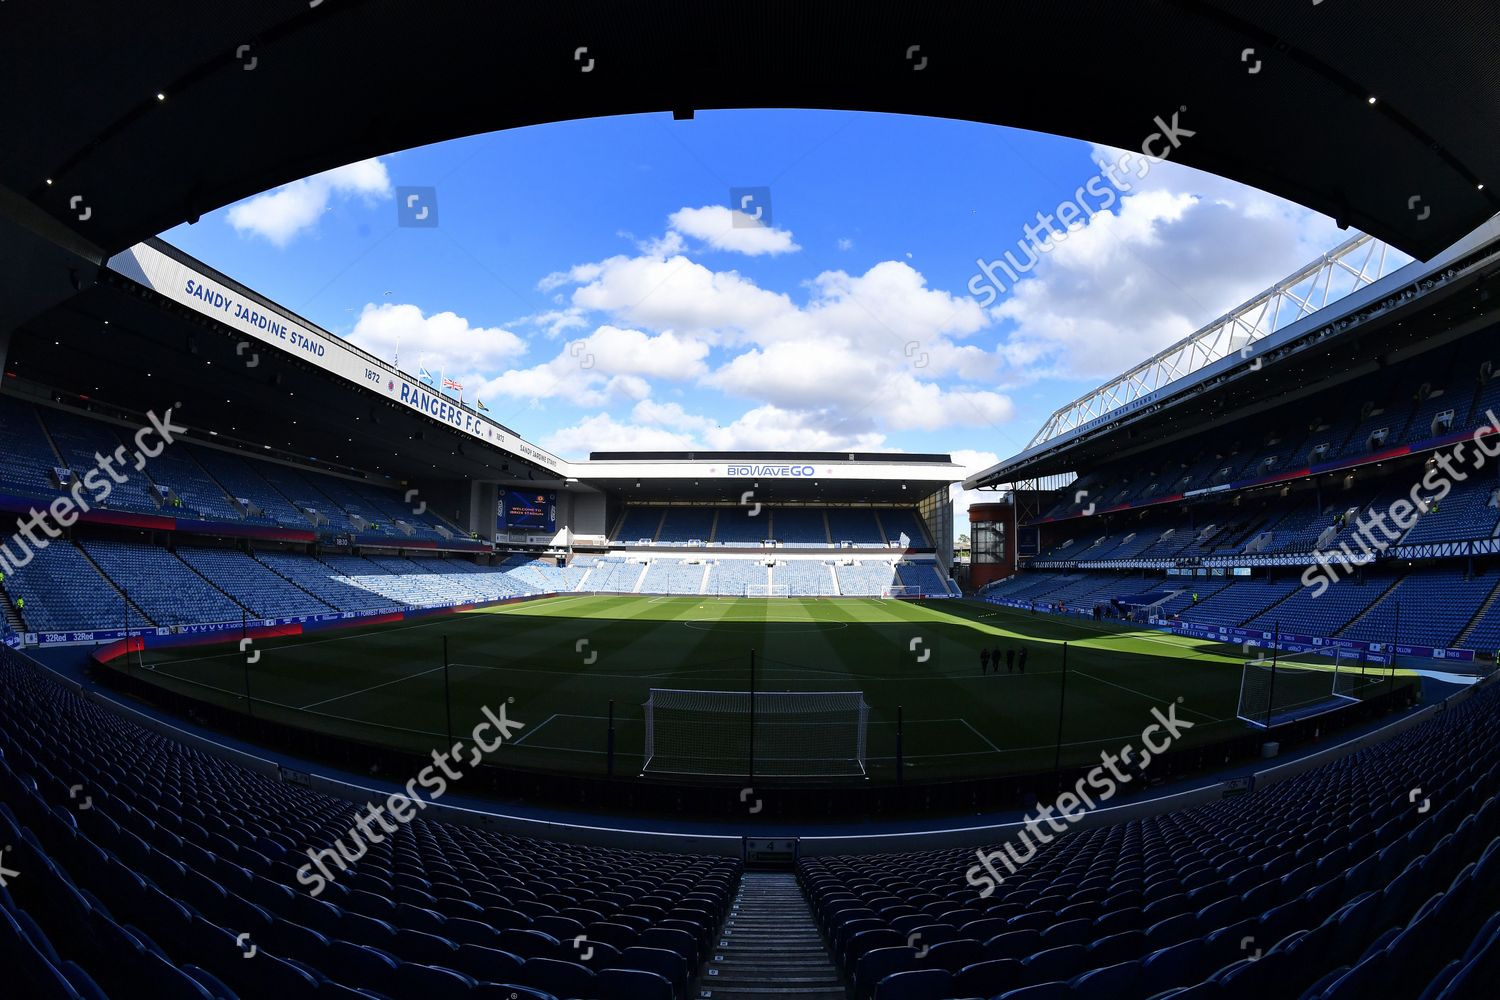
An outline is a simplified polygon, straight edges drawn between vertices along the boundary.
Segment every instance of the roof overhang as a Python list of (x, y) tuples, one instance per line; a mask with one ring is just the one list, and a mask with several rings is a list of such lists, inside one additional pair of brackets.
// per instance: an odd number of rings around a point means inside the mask
[(1230, 353), (1184, 377), (1134, 399), (966, 479), (967, 489), (1031, 481), (1069, 473), (1255, 412), (1374, 369), (1380, 365), (1436, 347), (1491, 321), (1500, 302), (1490, 294), (1500, 278), (1500, 219), (1490, 221), (1429, 262), (1413, 262), (1256, 341), (1243, 353)]
[(749, 13), (734, 5), (647, 0), (628, 4), (411, 4), (389, 0), (204, 5), (197, 0), (126, 4), (93, 0), (60, 12), (48, 4), (8, 4), (0, 37), (1, 184), (108, 255), (255, 192), (368, 156), (498, 129), (609, 115), (739, 108), (829, 108), (965, 119), (1069, 136), (1132, 150), (1177, 118), (1181, 129), (1171, 159), (1289, 198), (1425, 260), (1500, 210), (1500, 85), (1500, 24), (1483, 5), (1258, 4), (1221, 0), (1000, 4), (978, 0), (941, 4), (766, 0)]

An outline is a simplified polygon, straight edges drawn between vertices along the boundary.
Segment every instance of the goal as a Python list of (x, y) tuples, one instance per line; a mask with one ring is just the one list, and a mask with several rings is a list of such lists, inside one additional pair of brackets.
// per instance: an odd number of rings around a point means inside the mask
[(789, 777), (859, 776), (865, 774), (868, 707), (861, 692), (755, 692), (652, 688), (644, 705), (645, 745), (643, 773), (736, 776), (750, 773)]
[(1319, 714), (1361, 698), (1364, 691), (1388, 680), (1387, 665), (1382, 659), (1370, 659), (1339, 647), (1322, 654), (1293, 655), (1275, 660), (1257, 659), (1244, 662), (1237, 717), (1259, 729)]
[(786, 584), (746, 584), (745, 589), (745, 597), (791, 597), (790, 585)]
[(922, 593), (921, 587), (913, 585), (892, 585), (881, 589), (881, 599), (902, 598), (913, 598), (920, 597)]

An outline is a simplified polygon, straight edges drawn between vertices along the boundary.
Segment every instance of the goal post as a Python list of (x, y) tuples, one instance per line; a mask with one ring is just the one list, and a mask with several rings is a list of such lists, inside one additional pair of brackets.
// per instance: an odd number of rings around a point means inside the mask
[(868, 707), (861, 691), (827, 692), (754, 692), (652, 688), (644, 705), (645, 740), (643, 773), (654, 774), (737, 776), (746, 774), (752, 765), (756, 774), (786, 777), (858, 776), (865, 774)]
[(1337, 647), (1316, 653), (1283, 655), (1274, 659), (1263, 658), (1244, 661), (1236, 717), (1253, 726), (1263, 728), (1323, 713), (1346, 703), (1360, 700), (1364, 691), (1377, 685), (1387, 676), (1380, 661), (1362, 657), (1356, 652)]
[(881, 599), (888, 599), (913, 598), (921, 596), (922, 590), (920, 586), (894, 584), (881, 589)]
[(790, 585), (786, 584), (746, 584), (744, 596), (749, 597), (791, 597)]

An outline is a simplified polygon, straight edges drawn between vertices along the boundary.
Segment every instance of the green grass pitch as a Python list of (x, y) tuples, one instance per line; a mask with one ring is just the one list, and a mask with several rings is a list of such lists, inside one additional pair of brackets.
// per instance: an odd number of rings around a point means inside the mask
[[(903, 711), (905, 776), (910, 780), (937, 780), (1051, 769), (1058, 737), (1064, 641), (1069, 645), (1062, 733), (1062, 763), (1083, 763), (1135, 740), (1152, 719), (1151, 710), (1175, 704), (1178, 717), (1194, 724), (1183, 736), (1187, 744), (1223, 739), (1246, 731), (1236, 714), (1245, 653), (1237, 648), (1114, 624), (1033, 614), (971, 601), (607, 596), (578, 595), (514, 604), (412, 623), (255, 641), (252, 653), (240, 653), (238, 644), (149, 652), (129, 668), (156, 684), (243, 711), (247, 674), (256, 716), (425, 754), (446, 742), (450, 709), (453, 736), (463, 739), (481, 718), (480, 709), (510, 700), (509, 715), (526, 726), (494, 763), (564, 772), (604, 772), (608, 707), (614, 700), (617, 776), (641, 771), (644, 731), (642, 704), (653, 687), (747, 691), (751, 650), (755, 650), (759, 691), (862, 691), (869, 706), (867, 765), (870, 781), (894, 780), (898, 706)], [(1277, 706), (1322, 700), (1331, 692), (1331, 668), (1292, 668), (1278, 674)], [(981, 647), (1027, 649), (1026, 673), (982, 672), (978, 651)]]

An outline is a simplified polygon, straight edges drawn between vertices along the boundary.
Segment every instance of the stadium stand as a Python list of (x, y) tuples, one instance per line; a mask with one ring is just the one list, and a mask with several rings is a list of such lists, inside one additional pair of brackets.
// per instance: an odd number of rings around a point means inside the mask
[(904, 562), (897, 565), (897, 583), (902, 586), (917, 588), (923, 596), (946, 596), (948, 592), (947, 587), (937, 569), (932, 563), (916, 563)]
[(648, 564), (638, 592), (654, 594), (698, 594), (704, 582), (706, 566), (702, 563), (678, 560), (658, 559)]
[(718, 509), (712, 541), (720, 545), (758, 545), (771, 537), (771, 517), (762, 515), (763, 510), (761, 505), (750, 506), (722, 507)]
[(82, 630), (102, 627), (124, 628), (127, 618), (137, 627), (149, 621), (133, 600), (129, 602), (78, 548), (66, 541), (58, 541), (34, 551), (32, 562), (21, 571), (11, 571), (5, 575), (4, 587), (12, 602), (20, 606), (20, 616), (28, 630), (37, 632)]
[(311, 523), (308, 517), (293, 505), (256, 471), (253, 463), (239, 456), (213, 449), (189, 446), (199, 463), (230, 496), (246, 503), (248, 519), (264, 521), (288, 527), (309, 528)]
[(877, 512), (887, 540), (890, 545), (897, 545), (902, 534), (908, 538), (911, 547), (930, 547), (931, 543), (926, 531), (915, 511), (909, 508), (883, 508)]
[(829, 533), (835, 543), (850, 542), (856, 545), (869, 546), (885, 546), (885, 540), (876, 522), (873, 509), (860, 508), (828, 508), (827, 515)]
[[(348, 802), (244, 770), (117, 717), (71, 692), (8, 650), (0, 650), (0, 836), (10, 849), (6, 861), (28, 875), (0, 894), (0, 935), (14, 973), (34, 996), (128, 995), (147, 976), (162, 996), (354, 996), (359, 989), (466, 995), (488, 981), (535, 996), (679, 1000), (728, 912), (741, 866), (721, 859), (542, 843), (418, 816), (380, 843), (359, 843), (358, 864), (313, 898), (296, 875), (307, 855), (351, 840)], [(1383, 996), (1415, 996), (1428, 984), (1471, 983), (1493, 964), (1500, 893), (1500, 767), (1490, 751), (1500, 734), (1500, 688), (1491, 686), (1381, 743), (1240, 797), (1025, 844), (1023, 873), (994, 885), (975, 861), (993, 848), (802, 859), (796, 869), (824, 942), (857, 998), (1141, 998), (1205, 989), (1226, 1000), (1277, 994), (1337, 998), (1378, 982)], [(70, 809), (70, 784), (81, 780), (92, 796), (91, 810)], [(250, 934), (262, 961), (243, 962), (238, 934)], [(1415, 809), (1407, 791), (1420, 786), (1435, 809)], [(568, 939), (580, 933), (595, 947), (582, 959)]]
[(44, 427), (65, 467), (80, 478), (100, 464), (99, 456), (114, 458), (122, 455), (128, 460), (112, 463), (117, 467), (125, 467), (131, 474), (124, 476), (124, 482), (112, 481), (113, 490), (101, 505), (109, 508), (158, 513), (161, 507), (152, 496), (149, 473), (135, 474), (133, 458), (134, 448), (123, 443), (113, 426), (65, 411), (48, 410), (39, 412)]
[(1391, 641), (1397, 630), (1397, 613), (1403, 642), (1447, 648), (1453, 645), (1480, 605), (1496, 589), (1497, 577), (1493, 574), (1466, 578), (1460, 570), (1420, 569), (1405, 576), (1374, 605), (1338, 633), (1340, 637), (1376, 642)]
[(175, 554), (205, 578), (211, 580), (232, 599), (248, 610), (251, 616), (262, 619), (320, 613), (337, 609), (294, 585), (246, 553), (223, 549), (179, 548)]
[(150, 463), (150, 473), (157, 492), (157, 499), (161, 506), (175, 516), (182, 516), (186, 513), (206, 519), (230, 522), (243, 520), (244, 514), (200, 466), (186, 449), (166, 447)]
[(823, 508), (803, 508), (787, 506), (773, 507), (771, 533), (773, 538), (790, 547), (827, 546), (831, 544)]
[[(417, 817), (390, 836), (354, 843), (349, 802), (244, 770), (129, 722), (65, 689), (6, 648), (0, 653), (0, 837), (6, 861), (26, 874), (0, 893), (0, 950), (19, 995), (40, 998), (138, 996), (147, 982), (152, 996), (180, 998), (418, 996), (592, 997), (598, 1000), (681, 1000), (689, 994), (700, 954), (716, 937), (740, 878), (740, 863), (722, 859), (540, 842)], [(338, 849), (358, 860), (348, 871), (326, 861), (333, 878), (316, 898), (296, 874), (311, 853)], [(74, 814), (67, 785), (80, 781), (91, 791), (91, 808)], [(255, 945), (255, 961), (245, 961), (241, 934)], [(572, 946), (576, 935), (591, 941), (586, 954)]]
[(887, 561), (861, 561), (850, 564), (837, 564), (835, 568), (841, 594), (845, 596), (879, 597), (896, 582), (895, 568)]
[(705, 544), (712, 534), (715, 512), (711, 508), (689, 507), (673, 507), (666, 510), (658, 540), (660, 542), (685, 545), (694, 542)]
[(721, 559), (711, 564), (703, 593), (718, 595), (745, 595), (752, 588), (766, 588), (770, 582), (768, 571), (764, 563), (757, 560), (733, 560)]
[(126, 429), (73, 411), (42, 407), (10, 397), (0, 398), (0, 443), (8, 457), (0, 474), (0, 493), (8, 489), (19, 496), (49, 499), (65, 489), (63, 477), (82, 478), (99, 465), (99, 456), (115, 456), (122, 447), (127, 461), (112, 463), (127, 474), (124, 482), (110, 482), (111, 494), (98, 506), (216, 522), (250, 521), (303, 529), (322, 528), (325, 536), (340, 532), (383, 535), (395, 540), (447, 541), (461, 534), (428, 509), (417, 515), (397, 491), (309, 469), (298, 470), (285, 465), (179, 441), (134, 469), (134, 446)]
[(0, 451), (7, 459), (0, 463), (0, 488), (24, 496), (45, 496), (55, 494), (59, 487), (55, 470), (64, 465), (47, 438), (34, 408), (12, 398), (0, 396)]
[(643, 576), (645, 567), (639, 563), (617, 558), (600, 558), (595, 564), (582, 585), (583, 589), (599, 592), (632, 593)]
[(389, 599), (359, 586), (324, 563), (308, 555), (275, 553), (258, 553), (256, 558), (281, 577), (339, 611), (373, 610), (391, 607), (393, 603)]
[(630, 507), (626, 511), (612, 537), (614, 541), (627, 542), (649, 539), (654, 540), (657, 536), (664, 512), (662, 508), (646, 507)]
[(158, 626), (241, 621), (247, 611), (169, 551), (154, 546), (102, 540), (84, 540), (79, 545), (95, 564)]
[(780, 561), (772, 569), (772, 587), (786, 587), (790, 596), (833, 596), (836, 592), (836, 581), (829, 562), (800, 559)]
[(627, 545), (645, 542), (666, 546), (705, 545), (758, 546), (770, 539), (786, 547), (831, 547), (845, 542), (874, 547), (894, 547), (904, 532), (913, 548), (931, 548), (932, 541), (915, 508), (828, 508), (810, 505), (766, 505), (753, 515), (754, 505), (722, 506), (628, 506), (610, 537), (614, 543)]
[[(556, 593), (571, 592), (577, 588), (585, 573), (585, 567), (577, 565), (560, 566), (548, 561), (516, 555), (505, 560), (500, 566), (512, 580), (529, 586), (539, 593)], [(447, 571), (452, 572), (452, 567), (457, 561), (452, 561)]]
[[(998, 885), (976, 860), (998, 848), (802, 859), (797, 876), (813, 903), (821, 931), (858, 1000), (910, 997), (1077, 998), (1217, 997), (1225, 1000), (1266, 996), (1351, 997), (1373, 990), (1384, 996), (1439, 996), (1429, 983), (1453, 983), (1493, 965), (1500, 893), (1500, 767), (1490, 750), (1500, 731), (1500, 689), (1490, 685), (1465, 702), (1383, 743), (1252, 793), (1147, 819), (1038, 839), (1022, 834), (1011, 846), (1026, 865), (1013, 877), (995, 860)], [(1407, 791), (1420, 786), (1434, 808), (1414, 808)]]

